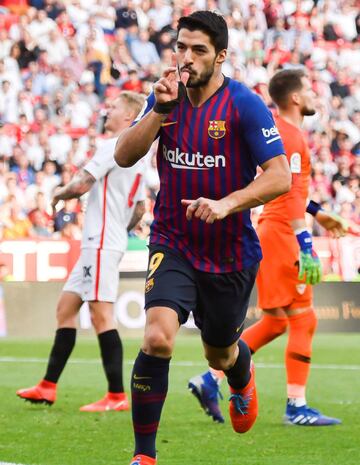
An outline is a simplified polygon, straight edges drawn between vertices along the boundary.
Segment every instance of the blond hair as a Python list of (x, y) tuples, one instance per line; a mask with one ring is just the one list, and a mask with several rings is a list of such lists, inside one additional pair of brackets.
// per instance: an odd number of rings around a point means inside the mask
[(143, 94), (138, 93), (131, 91), (121, 91), (121, 92), (118, 96), (118, 98), (123, 99), (128, 106), (132, 109), (134, 113), (134, 117), (138, 115), (140, 112), (145, 102), (146, 98), (147, 97)]

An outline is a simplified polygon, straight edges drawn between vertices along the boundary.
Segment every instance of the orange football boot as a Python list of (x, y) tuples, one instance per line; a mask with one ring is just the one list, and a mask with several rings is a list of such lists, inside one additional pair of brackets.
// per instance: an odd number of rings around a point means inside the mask
[(35, 386), (30, 388), (21, 389), (16, 392), (16, 395), (23, 399), (32, 403), (41, 403), (51, 405), (56, 401), (56, 394), (57, 384), (55, 383), (43, 380)]
[(230, 395), (229, 411), (232, 424), (234, 431), (238, 433), (245, 433), (253, 426), (258, 414), (258, 404), (255, 380), (255, 368), (253, 362), (251, 362), (250, 370), (251, 376), (250, 380), (244, 389), (234, 389), (230, 387), (231, 397)]
[(110, 392), (105, 395), (105, 397), (98, 401), (81, 407), (79, 411), (88, 412), (96, 412), (111, 411), (115, 411), (130, 410), (129, 402), (126, 393), (110, 393)]
[(131, 465), (156, 465), (157, 461), (156, 458), (153, 458), (145, 455), (137, 454), (132, 460), (130, 464)]

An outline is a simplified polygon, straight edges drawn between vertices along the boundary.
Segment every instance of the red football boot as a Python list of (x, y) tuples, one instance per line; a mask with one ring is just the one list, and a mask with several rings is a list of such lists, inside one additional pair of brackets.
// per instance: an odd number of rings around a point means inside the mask
[(255, 380), (255, 368), (253, 362), (251, 362), (250, 373), (251, 371), (251, 378), (246, 387), (242, 389), (234, 389), (230, 387), (231, 397), (230, 395), (229, 411), (232, 424), (234, 431), (238, 433), (245, 433), (253, 426), (258, 414), (258, 404)]
[(132, 459), (130, 465), (156, 465), (157, 462), (156, 459), (151, 457), (139, 454)]
[(130, 410), (129, 402), (126, 393), (107, 393), (104, 398), (98, 401), (81, 407), (79, 411), (88, 412), (98, 412), (111, 411), (115, 411)]
[(35, 386), (30, 388), (21, 389), (16, 392), (16, 395), (23, 399), (32, 403), (43, 403), (48, 405), (52, 405), (56, 400), (56, 394), (57, 384), (44, 380), (43, 380)]

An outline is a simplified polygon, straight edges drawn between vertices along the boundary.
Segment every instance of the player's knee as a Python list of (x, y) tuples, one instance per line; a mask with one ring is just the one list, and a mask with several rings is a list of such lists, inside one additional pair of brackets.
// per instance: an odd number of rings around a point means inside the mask
[(207, 352), (205, 352), (205, 356), (209, 363), (209, 366), (214, 369), (217, 370), (221, 371), (225, 371), (231, 368), (234, 364), (235, 359), (234, 358), (234, 354), (228, 353), (230, 354), (214, 354)]
[(113, 318), (105, 312), (93, 311), (90, 310), (91, 322), (97, 333), (105, 332), (108, 328), (113, 327)]
[(312, 309), (311, 311), (307, 313), (308, 327), (308, 329), (309, 333), (313, 335), (315, 333), (317, 326), (318, 321), (317, 318), (315, 311)]
[(167, 333), (160, 328), (154, 326), (154, 327), (147, 328), (144, 338), (143, 351), (149, 355), (170, 357), (172, 353), (173, 349), (174, 341), (171, 335)]
[(230, 369), (233, 365), (233, 360), (229, 358), (220, 358), (216, 359), (208, 360), (209, 362), (209, 366), (214, 369), (217, 370), (222, 371), (226, 371)]
[(278, 319), (274, 319), (274, 321), (272, 325), (273, 331), (275, 337), (278, 337), (285, 333), (287, 329), (288, 323), (287, 319), (285, 318), (281, 319), (277, 318)]
[(289, 318), (290, 330), (300, 332), (305, 332), (310, 335), (312, 335), (315, 333), (317, 326), (317, 319), (314, 309), (310, 309)]

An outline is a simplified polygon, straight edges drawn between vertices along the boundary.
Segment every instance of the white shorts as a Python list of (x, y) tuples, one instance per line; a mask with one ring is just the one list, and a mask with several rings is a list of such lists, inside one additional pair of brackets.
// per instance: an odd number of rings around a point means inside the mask
[(110, 250), (85, 248), (81, 250), (80, 256), (73, 268), (64, 286), (63, 291), (73, 292), (79, 295), (83, 301), (92, 301), (115, 302), (117, 298), (119, 281), (119, 265), (124, 253)]

